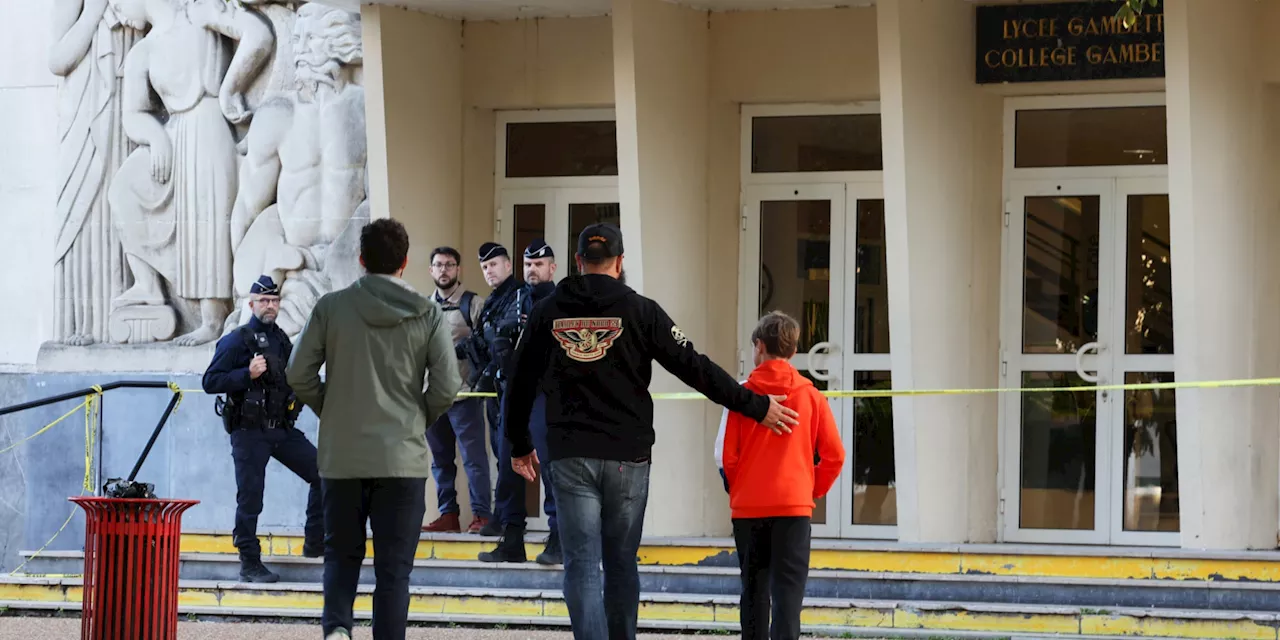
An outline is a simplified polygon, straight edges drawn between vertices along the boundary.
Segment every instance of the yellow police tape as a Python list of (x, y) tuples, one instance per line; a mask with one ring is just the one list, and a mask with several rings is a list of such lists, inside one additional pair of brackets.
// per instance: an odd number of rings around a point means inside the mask
[[(83, 409), (85, 418), (84, 425), (84, 474), (82, 484), (82, 496), (95, 490), (94, 480), (92, 475), (94, 446), (96, 441), (96, 425), (100, 415), (100, 405), (99, 400), (104, 390), (98, 385), (93, 385), (93, 393), (86, 396), (85, 400), (57, 419), (29, 436), (0, 451), (4, 453), (44, 433), (78, 411)], [(68, 517), (47, 542), (8, 574), (12, 576), (17, 575), (29, 562), (37, 557), (48, 548), (73, 520), (79, 508), (74, 504)], [(82, 577), (79, 575), (51, 575), (23, 574), (32, 577)]]
[[(1280, 377), (1266, 378), (1200, 381), (1136, 383), (1066, 386), (970, 388), (964, 389), (922, 389), (918, 390), (894, 389), (831, 390), (821, 392), (828, 398), (877, 398), (1024, 393), (1056, 393), (1104, 391), (1167, 390), (1202, 388), (1233, 388), (1259, 386), (1280, 386)], [(707, 400), (706, 396), (696, 392), (659, 392), (650, 394), (654, 400)], [(496, 398), (497, 394), (493, 392), (461, 392), (456, 398)], [(176, 393), (205, 393), (200, 389), (182, 389), (170, 384)], [(1050, 371), (1044, 373), (1075, 373), (1068, 371)]]

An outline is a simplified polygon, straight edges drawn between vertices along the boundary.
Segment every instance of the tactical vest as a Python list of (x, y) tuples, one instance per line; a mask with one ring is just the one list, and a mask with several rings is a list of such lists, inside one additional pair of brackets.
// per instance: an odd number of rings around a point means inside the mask
[(229, 394), (220, 412), (227, 430), (256, 428), (267, 429), (293, 426), (301, 407), (285, 379), (285, 368), (292, 346), (285, 342), (283, 359), (269, 352), (271, 345), (268, 332), (254, 332), (246, 324), (237, 330), (252, 358), (259, 354), (263, 355), (267, 363), (267, 371), (250, 383), (250, 389), (244, 392)]

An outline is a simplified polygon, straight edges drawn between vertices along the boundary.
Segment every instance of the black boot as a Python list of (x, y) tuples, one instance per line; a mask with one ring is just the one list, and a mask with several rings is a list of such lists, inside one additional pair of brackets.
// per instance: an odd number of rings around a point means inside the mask
[(241, 562), (240, 577), (243, 582), (252, 583), (274, 583), (279, 581), (279, 576), (266, 568), (261, 562), (260, 557), (241, 555)]
[(519, 563), (528, 562), (524, 542), (524, 528), (508, 525), (504, 531), (503, 536), (495, 550), (490, 552), (482, 552), (477, 556), (481, 562), (492, 563)]
[(324, 556), (325, 549), (323, 541), (304, 541), (302, 553), (305, 558), (320, 558)]
[(537, 556), (536, 561), (538, 564), (551, 566), (563, 564), (562, 552), (558, 532), (553, 530), (550, 534), (543, 552)]

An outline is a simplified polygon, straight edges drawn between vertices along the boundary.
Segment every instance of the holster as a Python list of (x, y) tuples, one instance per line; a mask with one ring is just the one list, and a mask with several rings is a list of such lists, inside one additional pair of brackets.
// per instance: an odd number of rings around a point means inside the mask
[(215, 400), (215, 414), (221, 418), (224, 428), (227, 434), (231, 434), (237, 427), (239, 423), (239, 415), (240, 407), (231, 396), (218, 396)]

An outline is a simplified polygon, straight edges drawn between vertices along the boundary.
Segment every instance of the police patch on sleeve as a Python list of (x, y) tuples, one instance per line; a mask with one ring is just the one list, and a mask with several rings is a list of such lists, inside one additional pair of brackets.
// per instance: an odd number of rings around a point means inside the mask
[(682, 348), (688, 346), (689, 340), (683, 332), (678, 326), (673, 325), (671, 329), (671, 335), (678, 345)]

